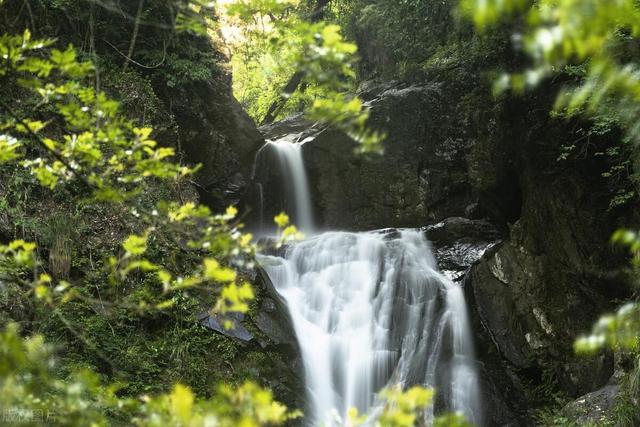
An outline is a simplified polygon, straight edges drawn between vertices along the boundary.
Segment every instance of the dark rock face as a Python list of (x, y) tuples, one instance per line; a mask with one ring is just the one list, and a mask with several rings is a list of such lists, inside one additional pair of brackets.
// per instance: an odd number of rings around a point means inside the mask
[(290, 360), (297, 360), (296, 364), (300, 365), (300, 353), (288, 309), (285, 303), (277, 292), (272, 282), (264, 270), (258, 266), (258, 274), (257, 281), (261, 287), (265, 295), (255, 321), (256, 325), (261, 332), (267, 337), (269, 341), (275, 344), (289, 347), (289, 352)]
[[(602, 355), (596, 358), (577, 358), (573, 350), (573, 342), (577, 336), (589, 330), (598, 315), (612, 308), (612, 301), (627, 296), (629, 282), (622, 270), (626, 264), (607, 243), (622, 216), (608, 209), (611, 194), (600, 176), (603, 166), (588, 160), (559, 167), (556, 161), (558, 146), (572, 137), (565, 124), (555, 122), (545, 116), (522, 111), (520, 102), (508, 101), (497, 116), (499, 128), (487, 131), (493, 136), (474, 148), (468, 161), (470, 177), (486, 212), (490, 212), (494, 221), (506, 220), (508, 238), (487, 252), (471, 270), (466, 279), (468, 285), (467, 294), (477, 317), (477, 333), (486, 344), (479, 352), (499, 358), (512, 380), (513, 387), (522, 386), (527, 407), (545, 405), (544, 398), (536, 395), (536, 389), (549, 388), (573, 398), (602, 387), (613, 373), (613, 361), (611, 355)], [(493, 202), (499, 199), (506, 179), (496, 180), (494, 170), (510, 170), (517, 188), (519, 206), (505, 207)], [(491, 169), (479, 161), (481, 151), (494, 162)], [(547, 105), (542, 99), (529, 99), (533, 105)]]
[(521, 373), (522, 378), (535, 383), (552, 374), (558, 386), (569, 395), (575, 396), (603, 385), (613, 373), (612, 359), (604, 356), (598, 359), (577, 358), (573, 353), (572, 344), (578, 334), (588, 330), (594, 319), (594, 314), (602, 312), (606, 306), (606, 299), (583, 289), (587, 277), (572, 272), (568, 267), (556, 265), (553, 257), (545, 254), (532, 254), (525, 247), (512, 240), (497, 246), (488, 252), (480, 262), (472, 268), (468, 278), (475, 301), (474, 306), (482, 324), (501, 355), (514, 370)]
[(236, 202), (244, 192), (250, 179), (255, 154), (264, 141), (252, 120), (242, 109), (231, 93), (231, 84), (230, 75), (225, 78), (212, 81), (195, 82), (174, 88), (160, 87), (160, 95), (167, 105), (170, 105), (178, 127), (179, 146), (190, 163), (203, 165), (196, 178), (198, 191), (202, 202), (218, 210)]
[[(369, 159), (353, 156), (354, 143), (343, 134), (329, 129), (317, 133), (302, 149), (309, 176), (317, 216), (324, 225), (344, 229), (363, 230), (387, 227), (417, 227), (429, 222), (436, 222), (448, 216), (464, 216), (466, 207), (473, 202), (464, 162), (464, 157), (471, 143), (468, 131), (452, 119), (455, 115), (456, 105), (448, 104), (438, 85), (385, 87), (381, 93), (370, 92), (371, 126), (385, 130), (388, 136), (384, 144), (386, 155)], [(440, 120), (430, 120), (437, 110)]]
[(212, 330), (223, 335), (240, 340), (242, 342), (249, 342), (253, 340), (253, 336), (242, 323), (245, 317), (243, 313), (232, 312), (226, 315), (219, 315), (207, 313), (202, 314), (197, 318), (203, 325)]
[(305, 400), (306, 394), (304, 386), (304, 371), (299, 348), (287, 307), (275, 289), (268, 276), (262, 269), (259, 267), (253, 286), (258, 288), (260, 293), (260, 307), (251, 316), (251, 321), (255, 332), (257, 343), (262, 351), (270, 357), (267, 363), (273, 373), (268, 376), (268, 384), (276, 394), (283, 397), (286, 404), (291, 408), (303, 409), (307, 407)]

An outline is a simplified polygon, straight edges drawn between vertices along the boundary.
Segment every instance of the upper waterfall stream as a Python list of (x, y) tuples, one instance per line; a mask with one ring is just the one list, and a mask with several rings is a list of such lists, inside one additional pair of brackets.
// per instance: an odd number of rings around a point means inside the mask
[[(306, 240), (288, 246), (283, 256), (261, 255), (259, 261), (288, 307), (301, 351), (308, 394), (307, 424), (313, 426), (333, 426), (346, 419), (349, 408), (354, 407), (361, 413), (374, 414), (379, 407), (378, 395), (383, 388), (397, 385), (406, 386), (419, 384), (437, 389), (436, 406), (444, 410), (460, 412), (476, 425), (481, 425), (480, 390), (466, 305), (461, 287), (439, 272), (430, 244), (420, 230), (384, 230), (358, 233), (336, 232), (314, 233), (310, 195), (301, 154), (301, 145), (282, 140), (270, 143), (264, 148), (276, 150), (282, 175), (293, 181), (283, 197), (294, 197), (293, 219), (302, 231), (310, 234)], [(261, 168), (261, 153), (255, 167)], [(428, 421), (433, 414), (431, 409), (426, 416)], [(278, 197), (272, 193), (264, 197)]]

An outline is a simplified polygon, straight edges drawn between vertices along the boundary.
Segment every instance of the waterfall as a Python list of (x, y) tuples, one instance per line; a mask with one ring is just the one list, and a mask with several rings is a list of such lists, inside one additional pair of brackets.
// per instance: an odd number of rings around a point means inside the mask
[[(266, 212), (264, 205), (264, 199), (271, 175), (276, 175), (278, 179), (271, 189), (272, 192), (282, 194), (268, 194), (269, 197), (279, 197), (283, 203), (278, 210), (287, 212), (291, 217), (292, 222), (303, 232), (310, 234), (314, 231), (314, 222), (307, 175), (302, 156), (302, 146), (304, 142), (293, 142), (287, 137), (273, 141), (268, 141), (259, 151), (256, 158), (256, 165), (254, 171), (254, 180), (259, 191), (260, 227), (264, 232), (270, 229), (273, 216), (276, 212)], [(272, 162), (277, 164), (277, 173), (270, 174), (270, 170), (273, 166)], [(267, 174), (261, 174), (261, 170), (266, 170)]]
[[(445, 410), (463, 413), (473, 424), (481, 425), (480, 390), (466, 305), (461, 287), (440, 273), (429, 244), (421, 230), (380, 230), (369, 232), (325, 232), (288, 246), (282, 256), (261, 255), (257, 258), (288, 307), (301, 351), (308, 394), (307, 424), (311, 426), (333, 426), (346, 419), (349, 408), (354, 407), (361, 413), (375, 414), (380, 409), (379, 392), (386, 387), (398, 385), (405, 387), (417, 384), (436, 388), (436, 406)], [(292, 183), (296, 209), (293, 219), (301, 222), (303, 230), (313, 229), (310, 198), (299, 145), (281, 141), (268, 143), (276, 148), (284, 175), (298, 180)], [(428, 423), (434, 413), (431, 408), (425, 416)], [(266, 192), (265, 197), (277, 197)]]

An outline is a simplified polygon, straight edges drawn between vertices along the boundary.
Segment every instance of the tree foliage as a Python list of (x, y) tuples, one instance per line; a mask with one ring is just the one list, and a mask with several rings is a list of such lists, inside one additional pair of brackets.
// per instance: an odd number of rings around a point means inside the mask
[[(93, 86), (95, 65), (81, 60), (72, 45), (58, 50), (54, 39), (34, 39), (28, 30), (19, 35), (0, 35), (0, 54), (4, 59), (0, 73), (0, 171), (25, 170), (44, 191), (102, 214), (116, 209), (135, 232), (127, 234), (92, 274), (109, 285), (96, 301), (81, 282), (49, 274), (35, 243), (17, 239), (0, 246), (0, 285), (12, 284), (31, 297), (39, 308), (67, 325), (63, 312), (78, 301), (91, 305), (105, 304), (137, 312), (161, 312), (169, 309), (192, 290), (199, 289), (216, 295), (217, 302), (212, 310), (222, 315), (228, 312), (246, 312), (254, 295), (250, 285), (242, 280), (239, 268), (252, 267), (255, 248), (249, 234), (243, 233), (234, 206), (219, 214), (193, 201), (150, 199), (147, 194), (162, 186), (178, 185), (195, 170), (173, 161), (174, 149), (154, 142), (152, 128), (139, 128), (124, 117), (118, 103)], [(0, 334), (0, 410), (9, 424), (78, 426), (119, 424), (149, 426), (169, 425), (194, 426), (256, 426), (281, 425), (301, 415), (274, 400), (271, 392), (250, 382), (240, 386), (222, 385), (210, 398), (197, 397), (191, 388), (178, 383), (167, 394), (127, 396), (118, 384), (106, 384), (92, 369), (61, 368), (52, 348), (40, 335), (21, 330), (12, 322)], [(345, 87), (336, 81), (331, 67), (339, 67), (350, 52), (335, 26), (308, 27), (307, 38), (323, 41), (305, 53), (306, 72), (321, 84), (336, 91)], [(402, 426), (417, 420), (409, 414), (430, 403), (427, 391), (416, 388), (404, 393), (397, 391), (388, 396), (390, 403), (379, 425)], [(186, 31), (203, 31), (199, 2), (180, 21)], [(337, 125), (364, 129), (364, 119), (346, 120), (325, 103), (321, 115), (333, 114)], [(282, 241), (301, 237), (284, 213), (275, 219), (282, 231)], [(359, 103), (339, 98), (351, 115), (363, 118)], [(182, 256), (189, 259), (187, 275), (184, 268), (176, 270), (173, 258)], [(9, 105), (4, 101), (19, 92), (21, 101)]]
[(420, 77), (423, 66), (439, 49), (458, 37), (458, 29), (452, 12), (456, 2), (451, 0), (437, 1), (409, 0), (335, 0), (332, 4), (332, 11), (334, 18), (344, 29), (345, 33), (351, 40), (356, 40), (362, 47), (362, 60), (359, 66), (360, 74), (365, 77), (403, 78), (414, 79)]
[[(222, 293), (222, 299), (231, 294), (233, 299), (223, 301), (218, 307), (224, 311), (228, 305), (236, 308), (244, 305), (243, 300), (251, 297), (250, 292), (234, 293), (236, 275), (218, 264), (213, 268), (214, 259), (205, 256), (200, 267), (187, 277), (173, 277), (170, 271), (144, 257), (147, 248), (146, 241), (160, 228), (179, 227), (190, 232), (188, 246), (222, 259), (252, 254), (251, 236), (242, 234), (229, 224), (238, 212), (231, 207), (225, 214), (213, 215), (207, 207), (190, 203), (182, 204), (162, 202), (152, 209), (142, 206), (140, 198), (153, 180), (176, 181), (188, 175), (194, 170), (169, 161), (175, 155), (172, 147), (160, 147), (150, 137), (152, 129), (135, 127), (118, 112), (118, 103), (83, 83), (92, 69), (92, 64), (77, 61), (75, 50), (70, 46), (64, 51), (55, 49), (37, 57), (35, 53), (53, 44), (53, 40), (32, 40), (28, 30), (21, 36), (3, 36), (0, 40), (0, 51), (5, 52), (8, 58), (0, 74), (3, 84), (22, 88), (32, 95), (37, 107), (30, 113), (49, 117), (44, 121), (21, 115), (10, 106), (3, 103), (0, 127), (4, 132), (3, 138), (12, 143), (5, 145), (0, 155), (7, 162), (16, 162), (31, 172), (43, 186), (52, 190), (61, 185), (79, 185), (81, 198), (99, 202), (128, 205), (132, 215), (145, 226), (144, 235), (130, 235), (123, 243), (123, 253), (109, 259), (110, 279), (114, 285), (123, 281), (134, 271), (154, 273), (167, 295), (175, 290), (215, 283), (224, 283), (230, 290)], [(75, 289), (68, 283), (62, 282), (51, 289), (39, 284), (37, 295), (51, 302), (53, 297), (68, 299)], [(168, 307), (172, 301), (168, 299), (155, 306)]]
[(581, 78), (577, 85), (566, 87), (558, 96), (556, 108), (569, 114), (585, 112), (593, 115), (599, 113), (612, 114), (625, 126), (630, 138), (636, 141), (640, 138), (640, 100), (640, 70), (638, 60), (637, 43), (640, 36), (640, 8), (635, 0), (602, 1), (548, 0), (533, 2), (522, 0), (462, 0), (461, 9), (481, 29), (503, 21), (505, 17), (520, 14), (523, 18), (523, 31), (514, 35), (515, 40), (527, 53), (532, 61), (532, 67), (519, 74), (505, 74), (495, 82), (497, 91), (512, 88), (519, 91), (535, 86), (547, 77), (567, 69), (577, 71)]
[[(282, 94), (289, 99), (286, 109), (276, 112), (278, 117), (306, 109), (310, 118), (330, 125), (344, 131), (359, 143), (359, 152), (380, 152), (382, 135), (367, 129), (368, 112), (361, 101), (349, 93), (354, 91), (355, 76), (354, 72), (356, 45), (344, 39), (339, 26), (322, 22), (310, 22), (304, 17), (311, 12), (298, 0), (278, 1), (274, 0), (256, 1), (232, 1), (226, 6), (227, 28), (234, 28), (230, 39), (233, 54), (231, 62), (234, 74), (234, 91), (250, 114), (259, 122), (264, 118), (273, 102)], [(297, 72), (301, 77), (301, 83), (290, 90), (286, 88), (287, 81)]]

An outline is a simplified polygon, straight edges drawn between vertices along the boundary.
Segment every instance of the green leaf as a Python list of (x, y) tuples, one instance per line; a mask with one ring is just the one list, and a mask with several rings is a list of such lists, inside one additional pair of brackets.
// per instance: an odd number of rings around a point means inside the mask
[(12, 161), (17, 159), (21, 156), (17, 153), (17, 149), (21, 146), (20, 142), (16, 139), (8, 135), (0, 135), (0, 163)]
[(283, 212), (280, 213), (280, 214), (275, 217), (274, 218), (274, 222), (281, 228), (282, 228), (288, 225), (290, 220), (287, 214)]
[(123, 247), (128, 254), (135, 255), (141, 255), (146, 251), (147, 247), (147, 235), (140, 236), (136, 235), (131, 235), (123, 242)]
[(225, 267), (221, 267), (219, 263), (215, 259), (209, 258), (204, 259), (204, 271), (205, 277), (213, 281), (225, 283), (229, 282), (233, 282), (236, 278), (236, 272), (233, 270)]

